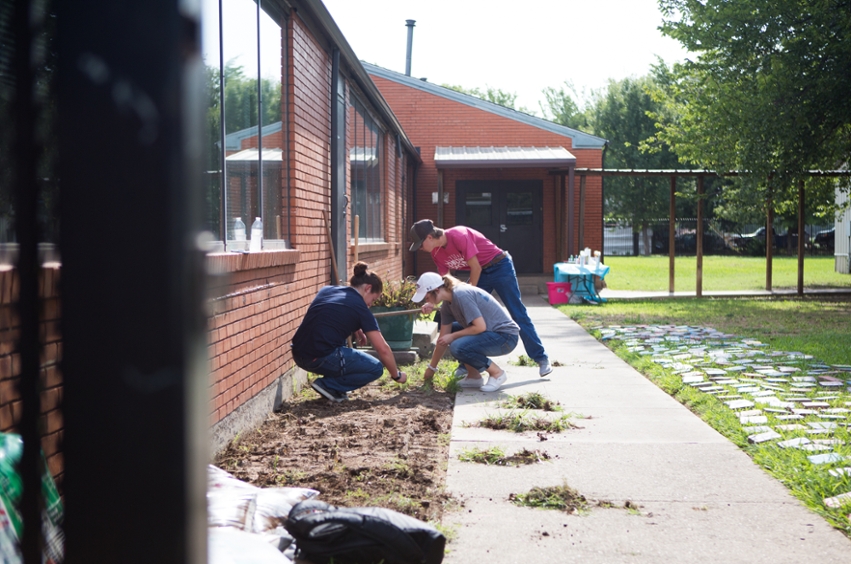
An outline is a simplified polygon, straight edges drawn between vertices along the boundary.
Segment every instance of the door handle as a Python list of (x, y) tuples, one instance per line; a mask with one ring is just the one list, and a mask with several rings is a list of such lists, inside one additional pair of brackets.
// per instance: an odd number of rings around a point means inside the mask
[(500, 224), (500, 232), (503, 233), (507, 231), (507, 228), (505, 224)]

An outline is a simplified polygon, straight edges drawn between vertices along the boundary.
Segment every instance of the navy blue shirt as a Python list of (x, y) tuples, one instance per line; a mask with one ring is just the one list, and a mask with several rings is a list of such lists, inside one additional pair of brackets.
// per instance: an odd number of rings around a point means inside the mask
[(379, 330), (376, 319), (369, 310), (363, 298), (355, 288), (346, 286), (326, 286), (320, 290), (309, 307), (305, 316), (292, 341), (294, 354), (304, 358), (319, 358), (329, 355), (337, 348), (345, 345), (348, 337), (361, 328), (365, 333)]

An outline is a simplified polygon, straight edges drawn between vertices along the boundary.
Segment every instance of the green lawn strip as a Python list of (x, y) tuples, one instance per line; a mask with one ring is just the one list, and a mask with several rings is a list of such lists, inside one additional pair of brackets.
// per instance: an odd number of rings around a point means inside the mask
[[(703, 256), (702, 287), (704, 291), (764, 290), (766, 283), (766, 261), (764, 257), (714, 256)], [(664, 291), (669, 290), (669, 256), (660, 256), (634, 257), (607, 256), (604, 263), (612, 269), (605, 280), (611, 290)], [(804, 285), (808, 288), (851, 288), (851, 276), (835, 272), (835, 259), (831, 256), (806, 256), (804, 262)], [(772, 288), (777, 289), (789, 289), (797, 287), (797, 257), (773, 257), (772, 266)], [(675, 258), (675, 291), (696, 291), (696, 258), (692, 256)]]
[(633, 300), (611, 301), (596, 307), (558, 306), (561, 311), (588, 329), (598, 326), (621, 325), (686, 325), (711, 327), (721, 331), (759, 340), (778, 350), (796, 351), (811, 355), (820, 360), (832, 364), (851, 364), (851, 349), (848, 345), (848, 336), (851, 332), (851, 297), (833, 300), (825, 298), (763, 299), (738, 299), (702, 298), (667, 300)]
[[(629, 351), (622, 341), (613, 340), (606, 343), (615, 353), (642, 373), (663, 390), (679, 401), (739, 447), (767, 472), (787, 486), (791, 493), (812, 510), (822, 516), (834, 527), (851, 537), (851, 524), (849, 520), (851, 504), (836, 508), (825, 507), (823, 499), (851, 491), (851, 480), (848, 476), (836, 477), (829, 475), (828, 469), (851, 466), (851, 460), (834, 464), (814, 465), (807, 460), (807, 456), (818, 453), (792, 448), (784, 449), (777, 446), (775, 441), (757, 444), (748, 444), (747, 434), (734, 411), (713, 395), (701, 392), (691, 386), (682, 384), (681, 378), (644, 356)], [(851, 401), (851, 394), (836, 391), (840, 398), (829, 402), (835, 407), (845, 407), (845, 402)], [(801, 431), (782, 432), (783, 440), (798, 437), (819, 438)], [(832, 433), (831, 437), (846, 441), (851, 440), (847, 429), (840, 428)], [(833, 447), (833, 452), (851, 457), (851, 445), (844, 444)], [(781, 422), (775, 419), (773, 414), (767, 413), (769, 420), (768, 425), (773, 428)], [(809, 420), (822, 421), (817, 417), (811, 416), (797, 422), (804, 424)], [(599, 331), (592, 331), (599, 338)], [(794, 364), (784, 360), (784, 364)]]

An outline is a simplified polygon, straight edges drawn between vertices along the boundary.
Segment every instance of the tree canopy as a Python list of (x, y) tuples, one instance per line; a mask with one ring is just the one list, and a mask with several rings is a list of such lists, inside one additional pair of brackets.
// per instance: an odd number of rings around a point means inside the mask
[[(844, 0), (705, 0), (658, 0), (664, 19), (661, 30), (697, 56), (675, 67), (675, 78), (666, 91), (667, 103), (676, 108), (668, 114), (677, 116), (675, 120), (665, 120), (659, 135), (680, 157), (692, 164), (721, 171), (748, 171), (753, 177), (737, 181), (748, 204), (764, 200), (768, 195), (781, 206), (795, 199), (796, 180), (805, 178), (809, 169), (839, 169), (851, 153), (851, 27), (851, 2)], [(811, 182), (810, 196), (814, 205), (824, 207), (833, 197), (832, 182)]]

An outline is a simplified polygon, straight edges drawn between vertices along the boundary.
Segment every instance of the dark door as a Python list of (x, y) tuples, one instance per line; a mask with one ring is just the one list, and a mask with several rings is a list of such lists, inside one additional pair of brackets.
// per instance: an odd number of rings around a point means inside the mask
[(456, 224), (470, 227), (479, 231), (498, 246), (511, 254), (518, 274), (543, 272), (543, 258), (542, 180), (492, 181), (469, 180), (456, 182)]

